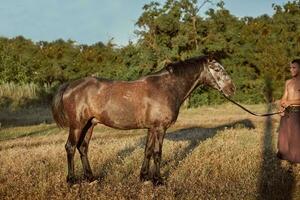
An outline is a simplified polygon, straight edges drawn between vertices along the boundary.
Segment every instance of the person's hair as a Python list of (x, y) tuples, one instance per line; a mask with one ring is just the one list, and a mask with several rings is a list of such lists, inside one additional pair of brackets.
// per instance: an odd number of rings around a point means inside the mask
[(297, 63), (298, 65), (299, 68), (300, 66), (300, 59), (295, 59), (291, 62), (292, 64)]

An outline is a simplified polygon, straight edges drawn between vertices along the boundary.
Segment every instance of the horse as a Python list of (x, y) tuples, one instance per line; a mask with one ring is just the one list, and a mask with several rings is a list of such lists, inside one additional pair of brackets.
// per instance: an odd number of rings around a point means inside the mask
[[(94, 126), (97, 124), (102, 124), (112, 128), (125, 130), (132, 129), (148, 129), (146, 144), (144, 152), (144, 158), (140, 172), (140, 181), (152, 181), (154, 185), (164, 184), (160, 172), (160, 168), (163, 142), (166, 131), (177, 119), (180, 107), (183, 103), (198, 86), (203, 85), (209, 86), (221, 92), (226, 96), (230, 96), (234, 94), (235, 90), (235, 85), (222, 65), (214, 59), (207, 55), (190, 58), (186, 60), (168, 64), (162, 69), (156, 73), (150, 74), (133, 81), (119, 81), (93, 77), (88, 77), (77, 80), (61, 85), (56, 94), (54, 95), (52, 105), (52, 115), (57, 125), (62, 128), (66, 127), (69, 128), (69, 134), (65, 147), (67, 155), (68, 169), (67, 182), (71, 184), (75, 182), (74, 169), (74, 155), (77, 147), (80, 154), (82, 164), (85, 178), (90, 181), (94, 180), (93, 174), (88, 159), (88, 149)], [(150, 178), (149, 167), (151, 157), (154, 161), (154, 173)]]

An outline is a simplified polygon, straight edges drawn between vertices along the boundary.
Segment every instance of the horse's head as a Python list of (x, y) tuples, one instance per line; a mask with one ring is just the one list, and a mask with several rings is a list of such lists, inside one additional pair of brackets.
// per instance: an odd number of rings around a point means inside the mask
[(207, 57), (207, 62), (205, 66), (205, 68), (207, 71), (207, 77), (205, 77), (206, 81), (207, 84), (212, 87), (223, 93), (226, 97), (233, 95), (235, 92), (235, 86), (229, 75), (228, 75), (223, 66), (214, 59), (208, 58)]

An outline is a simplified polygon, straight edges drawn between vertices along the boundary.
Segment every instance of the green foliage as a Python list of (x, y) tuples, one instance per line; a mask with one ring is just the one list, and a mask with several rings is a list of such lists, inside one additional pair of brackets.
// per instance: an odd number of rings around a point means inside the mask
[[(283, 6), (273, 5), (275, 13), (273, 16), (264, 15), (257, 17), (248, 17), (238, 18), (230, 13), (223, 1), (168, 0), (162, 5), (156, 2), (151, 2), (143, 7), (143, 12), (136, 23), (137, 27), (135, 32), (138, 37), (138, 41), (122, 47), (117, 47), (112, 40), (105, 44), (101, 42), (91, 45), (79, 45), (70, 40), (66, 41), (60, 39), (52, 42), (42, 41), (35, 43), (21, 36), (10, 39), (0, 37), (0, 83), (28, 84), (33, 82), (43, 88), (45, 84), (51, 89), (64, 82), (92, 75), (111, 79), (132, 80), (160, 69), (168, 62), (182, 60), (194, 56), (213, 53), (220, 56), (220, 60), (230, 74), (236, 85), (237, 91), (234, 99), (246, 103), (257, 103), (265, 101), (263, 92), (266, 77), (271, 77), (273, 85), (275, 98), (280, 98), (285, 80), (289, 78), (288, 64), (291, 60), (300, 55), (300, 0), (290, 1)], [(199, 88), (194, 92), (189, 100), (189, 107), (196, 107), (200, 105), (223, 103), (224, 99), (215, 91), (205, 88)], [(212, 3), (216, 3), (217, 9), (207, 9), (205, 19), (199, 15), (199, 10), (203, 8), (204, 3)], [(3, 97), (1, 101), (7, 104), (8, 100)]]

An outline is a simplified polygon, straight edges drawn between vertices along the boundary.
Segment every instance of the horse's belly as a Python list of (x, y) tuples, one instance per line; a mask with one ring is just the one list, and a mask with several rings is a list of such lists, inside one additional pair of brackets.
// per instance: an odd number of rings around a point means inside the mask
[(161, 125), (170, 124), (172, 121), (174, 113), (170, 106), (166, 105), (164, 99), (150, 98), (147, 96), (142, 96), (134, 91), (130, 90), (122, 95), (114, 95), (110, 96), (105, 103), (102, 103), (103, 106), (100, 107), (100, 113), (99, 111), (97, 119), (103, 124), (114, 128), (125, 129), (150, 128), (157, 125)]
[(128, 129), (143, 128), (138, 118), (136, 110), (133, 106), (129, 105), (110, 105), (112, 106), (107, 106), (104, 108), (106, 109), (101, 112), (100, 117), (100, 122), (104, 124), (105, 125), (115, 128), (124, 129)]

